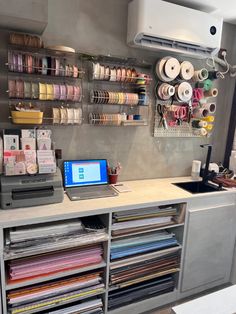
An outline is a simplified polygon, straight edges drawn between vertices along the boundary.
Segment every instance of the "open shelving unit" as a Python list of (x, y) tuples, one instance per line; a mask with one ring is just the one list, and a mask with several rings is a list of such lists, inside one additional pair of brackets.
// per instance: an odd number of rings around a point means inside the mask
[[(103, 249), (102, 262), (93, 265), (89, 265), (76, 269), (63, 270), (55, 273), (42, 276), (14, 282), (8, 282), (9, 262), (17, 260), (23, 260), (30, 258), (36, 258), (46, 254), (52, 254), (60, 252), (66, 249), (79, 251), (87, 245), (86, 243), (79, 244), (75, 243), (62, 250), (56, 248), (48, 250), (21, 255), (13, 254), (9, 254), (9, 230), (17, 230), (20, 226), (9, 226), (8, 228), (1, 230), (0, 245), (2, 251), (0, 257), (2, 279), (1, 280), (3, 314), (9, 314), (11, 313), (7, 300), (7, 295), (11, 292), (19, 291), (26, 288), (36, 287), (39, 285), (46, 285), (63, 280), (71, 279), (96, 272), (101, 272), (104, 285), (100, 290), (88, 295), (83, 295), (71, 300), (65, 300), (57, 303), (49, 305), (41, 310), (35, 308), (21, 313), (29, 314), (38, 313), (46, 313), (50, 310), (68, 307), (90, 299), (90, 297), (101, 298), (103, 303), (103, 313), (110, 313), (114, 314), (125, 313), (140, 313), (171, 302), (175, 300), (177, 292), (179, 288), (179, 272), (181, 268), (181, 259), (182, 245), (185, 221), (185, 217), (186, 203), (178, 203), (161, 206), (154, 206), (145, 208), (122, 210), (113, 210), (109, 213), (99, 214), (99, 218), (104, 223), (106, 236), (103, 240), (92, 242), (95, 243), (99, 242)], [(156, 263), (159, 257), (175, 253), (179, 262), (175, 270), (171, 269), (167, 270), (164, 274), (171, 276), (173, 284), (171, 291), (163, 291), (158, 295), (150, 295), (138, 299), (128, 304), (122, 304), (115, 308), (110, 308), (109, 303), (111, 294), (119, 291), (119, 284), (111, 284), (111, 274), (114, 269), (119, 270), (123, 263), (126, 262), (132, 267), (140, 262), (139, 258), (143, 256), (147, 262)], [(165, 234), (173, 234), (178, 243), (174, 246), (140, 253), (125, 257), (111, 260), (112, 249), (114, 241), (126, 241), (138, 236), (141, 239), (147, 236), (155, 237), (161, 232), (165, 232)], [(171, 221), (164, 225), (159, 225), (155, 224), (146, 230), (140, 230), (138, 227), (133, 229), (129, 234), (117, 235), (113, 234), (114, 229), (115, 217), (117, 213), (126, 216), (132, 213), (142, 216), (144, 212), (157, 211), (157, 217), (160, 210), (166, 210), (172, 208), (176, 212), (170, 211), (171, 217)], [(44, 226), (44, 222), (37, 223), (33, 222), (27, 226), (30, 228)], [(52, 223), (60, 223), (60, 217), (50, 222)], [(162, 279), (164, 275), (160, 273), (154, 278)], [(147, 284), (149, 279), (143, 278), (142, 283)], [(129, 287), (137, 287), (137, 284), (130, 284)], [(70, 218), (68, 221), (80, 218), (78, 214), (75, 219)], [(155, 266), (157, 274), (159, 268)], [(92, 244), (89, 241), (88, 246)]]

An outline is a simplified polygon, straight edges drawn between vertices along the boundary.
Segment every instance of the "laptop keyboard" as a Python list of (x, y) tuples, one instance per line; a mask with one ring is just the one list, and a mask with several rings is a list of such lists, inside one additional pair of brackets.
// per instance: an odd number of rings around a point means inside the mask
[(67, 193), (71, 196), (72, 200), (80, 199), (95, 198), (105, 197), (112, 196), (116, 196), (117, 194), (110, 186), (106, 185), (104, 186), (92, 186), (86, 187), (72, 188), (67, 191), (70, 193)]

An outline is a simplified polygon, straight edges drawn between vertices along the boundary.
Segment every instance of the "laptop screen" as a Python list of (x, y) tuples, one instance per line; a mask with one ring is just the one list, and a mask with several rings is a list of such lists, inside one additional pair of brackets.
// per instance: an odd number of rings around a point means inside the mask
[(75, 160), (71, 161), (64, 161), (64, 187), (74, 187), (94, 185), (108, 184), (107, 165), (107, 160)]

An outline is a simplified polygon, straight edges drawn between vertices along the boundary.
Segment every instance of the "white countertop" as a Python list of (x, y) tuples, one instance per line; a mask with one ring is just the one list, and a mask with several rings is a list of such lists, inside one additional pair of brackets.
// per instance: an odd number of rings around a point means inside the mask
[(236, 291), (236, 285), (229, 287), (207, 295), (193, 300), (182, 304), (172, 308), (173, 313), (178, 314), (231, 314), (236, 313), (236, 297), (235, 299)]
[[(32, 223), (52, 221), (56, 219), (73, 218), (77, 216), (82, 216), (109, 212), (111, 208), (114, 209), (130, 209), (142, 206), (146, 207), (158, 204), (159, 203), (166, 204), (164, 203), (185, 201), (190, 198), (202, 197), (216, 194), (214, 193), (196, 194), (194, 195), (170, 183), (177, 182), (191, 181), (189, 177), (178, 177), (176, 178), (169, 178), (145, 180), (129, 181), (123, 182), (133, 191), (120, 194), (116, 197), (101, 198), (95, 199), (76, 201), (70, 201), (66, 194), (62, 203), (31, 207), (4, 210), (0, 210), (0, 226), (8, 227), (8, 226)], [(218, 195), (222, 193), (231, 193), (236, 191), (225, 191), (215, 193)]]

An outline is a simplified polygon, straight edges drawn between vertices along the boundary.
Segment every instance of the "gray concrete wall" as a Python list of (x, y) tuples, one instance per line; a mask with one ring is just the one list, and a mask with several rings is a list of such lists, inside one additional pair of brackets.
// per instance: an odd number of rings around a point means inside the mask
[[(121, 127), (95, 127), (85, 124), (80, 127), (53, 127), (56, 146), (63, 149), (63, 159), (88, 158), (106, 158), (112, 162), (120, 161), (123, 167), (120, 180), (163, 177), (189, 175), (192, 159), (199, 159), (204, 160), (207, 152), (199, 148), (200, 144), (209, 140), (192, 138), (185, 139), (179, 138), (152, 138), (152, 110), (150, 110), (150, 126), (129, 128)], [(126, 32), (128, 0), (49, 0), (48, 15), (48, 24), (43, 35), (46, 45), (62, 44), (70, 46), (81, 51), (97, 54), (136, 57), (153, 63), (164, 54), (131, 48), (126, 45)], [(213, 135), (209, 141), (213, 143), (213, 160), (218, 161), (223, 160), (229, 118), (235, 81), (228, 78), (218, 83), (219, 93), (215, 127)], [(230, 60), (236, 62), (235, 53), (235, 26), (224, 24), (222, 46), (228, 49)], [(7, 99), (1, 94), (0, 105), (1, 103), (0, 121), (6, 121)], [(6, 86), (4, 78), (0, 79), (0, 94)], [(0, 44), (2, 48), (2, 55), (4, 53), (5, 38)], [(204, 62), (196, 61), (198, 67), (204, 66)], [(155, 98), (151, 97), (151, 107), (153, 108)], [(82, 106), (86, 108), (86, 103)]]

